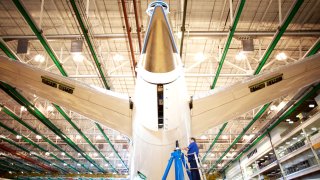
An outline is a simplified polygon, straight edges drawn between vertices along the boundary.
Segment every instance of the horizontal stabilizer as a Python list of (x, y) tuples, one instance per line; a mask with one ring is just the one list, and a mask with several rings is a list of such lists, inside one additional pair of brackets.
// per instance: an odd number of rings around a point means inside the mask
[(129, 97), (121, 95), (111, 91), (100, 88), (92, 87), (75, 80), (70, 79), (23, 63), (11, 60), (5, 57), (0, 57), (0, 80), (23, 91), (35, 94), (56, 104), (62, 106), (87, 117), (104, 125), (114, 129), (130, 137), (132, 132), (131, 127), (131, 118), (130, 101)]
[(306, 86), (314, 83), (320, 81), (320, 55), (318, 54), (295, 63), (248, 79), (228, 87), (209, 91), (205, 96), (194, 96), (193, 100), (192, 119), (192, 133), (196, 135), (215, 126), (223, 123), (247, 112), (252, 109), (292, 92), (297, 91)]

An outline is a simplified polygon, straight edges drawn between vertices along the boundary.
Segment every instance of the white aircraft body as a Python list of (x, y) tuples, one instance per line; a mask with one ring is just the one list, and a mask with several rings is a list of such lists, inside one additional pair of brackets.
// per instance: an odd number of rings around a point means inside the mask
[[(21, 62), (13, 61), (4, 57), (0, 57), (0, 80), (21, 90), (35, 94), (57, 104), (79, 113), (106, 126), (114, 129), (129, 137), (132, 141), (130, 171), (131, 180), (138, 177), (138, 171), (145, 175), (149, 180), (161, 179), (171, 154), (175, 147), (175, 143), (177, 139), (182, 147), (187, 146), (189, 138), (238, 116), (250, 110), (308, 85), (318, 82), (320, 78), (320, 55), (315, 55), (290, 65), (248, 79), (225, 88), (208, 91), (206, 95), (190, 97), (187, 92), (182, 65), (167, 18), (168, 6), (163, 2), (153, 2), (149, 8), (149, 12), (151, 16), (144, 43), (144, 47), (136, 69), (137, 73), (135, 95), (133, 99), (127, 96), (123, 96), (111, 91), (93, 87), (74, 80), (33, 67)], [(167, 179), (174, 179), (172, 170)], [(57, 85), (52, 87), (52, 83)]]

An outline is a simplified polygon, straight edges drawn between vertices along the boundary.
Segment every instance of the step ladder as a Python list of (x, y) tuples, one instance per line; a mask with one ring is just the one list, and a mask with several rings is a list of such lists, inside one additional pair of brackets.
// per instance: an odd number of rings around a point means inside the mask
[(206, 176), (204, 167), (203, 166), (201, 161), (198, 156), (197, 157), (195, 153), (194, 155), (197, 163), (198, 170), (201, 178), (201, 180), (206, 180)]

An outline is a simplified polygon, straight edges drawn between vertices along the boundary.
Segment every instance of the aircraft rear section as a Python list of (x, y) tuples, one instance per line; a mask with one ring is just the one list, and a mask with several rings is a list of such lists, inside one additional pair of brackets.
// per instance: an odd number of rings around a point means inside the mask
[[(178, 140), (181, 147), (186, 147), (188, 144), (188, 137), (190, 137), (190, 116), (189, 101), (183, 76), (181, 76), (176, 81), (166, 84), (150, 84), (138, 76), (135, 97), (135, 103), (133, 117), (134, 120), (133, 125), (133, 151), (131, 163), (131, 172), (133, 176), (137, 174), (138, 171), (146, 175), (148, 179), (157, 179), (163, 175), (171, 153), (175, 148), (175, 141)], [(174, 177), (172, 171), (167, 178), (171, 179)]]

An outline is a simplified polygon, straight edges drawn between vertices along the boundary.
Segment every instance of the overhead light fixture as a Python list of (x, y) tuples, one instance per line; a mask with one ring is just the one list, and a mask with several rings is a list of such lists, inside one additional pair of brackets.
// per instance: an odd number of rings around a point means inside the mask
[(195, 59), (196, 61), (200, 61), (200, 62), (205, 60), (206, 57), (205, 57), (203, 53), (198, 53), (195, 55)]
[(310, 109), (311, 108), (314, 108), (315, 106), (315, 104), (309, 104)]
[(120, 163), (116, 165), (119, 167), (121, 167), (123, 165)]
[(23, 137), (21, 135), (17, 135), (16, 138), (17, 139), (21, 139)]
[(77, 163), (77, 166), (81, 166), (81, 164)]
[(271, 155), (274, 153), (272, 152), (268, 153)]
[(81, 154), (79, 153), (76, 155), (81, 156)]
[(52, 107), (54, 106), (48, 105), (46, 109), (48, 113), (49, 112), (53, 112), (54, 108)]
[(96, 157), (99, 155), (96, 153), (94, 153), (93, 156)]
[(82, 62), (84, 59), (84, 57), (82, 53), (80, 52), (76, 52), (78, 53), (72, 53), (72, 57), (75, 62)]
[(241, 61), (245, 60), (247, 58), (246, 54), (242, 51), (238, 53), (235, 57), (236, 60)]
[(97, 140), (100, 140), (101, 138), (100, 134), (99, 136), (98, 134), (96, 137)]
[(56, 136), (56, 139), (61, 139), (60, 136)]
[(207, 136), (203, 135), (199, 138), (203, 140), (207, 139)]
[(124, 138), (120, 135), (117, 135), (116, 138), (118, 140), (122, 140)]
[(38, 140), (43, 138), (39, 135), (36, 135), (36, 139), (38, 139)]
[(90, 164), (91, 167), (93, 167), (93, 164)]
[(181, 39), (182, 37), (182, 32), (180, 31), (179, 30), (176, 34), (178, 39)]
[(273, 111), (277, 109), (277, 106), (273, 105), (270, 107), (270, 111), (271, 110)]
[(65, 153), (63, 152), (60, 154), (63, 156), (65, 156)]
[(20, 111), (23, 112), (28, 110), (23, 106), (21, 106)]
[(48, 152), (46, 152), (45, 155), (48, 156), (51, 154)]
[(290, 124), (291, 124), (295, 123), (292, 121), (287, 122)]
[(312, 127), (311, 129), (312, 131), (316, 131), (318, 129), (316, 127)]
[(281, 110), (287, 103), (288, 102), (282, 101), (277, 107), (278, 110)]
[(67, 164), (65, 163), (62, 165), (67, 166)]
[(115, 155), (112, 153), (111, 152), (110, 157), (113, 157)]
[(81, 139), (81, 136), (80, 135), (76, 135), (76, 139)]
[(106, 164), (104, 166), (108, 167), (110, 165)]
[(214, 157), (214, 154), (212, 152), (210, 156), (213, 157)]
[(296, 140), (297, 140), (297, 137), (294, 137), (291, 139)]
[(291, 119), (286, 119), (287, 122), (291, 121)]
[(113, 60), (120, 62), (118, 61), (123, 61), (124, 59), (125, 58), (121, 55), (117, 53), (118, 54), (115, 54), (113, 58), (115, 59)]
[(45, 61), (45, 57), (41, 54), (37, 54), (34, 58), (35, 61), (41, 63)]
[(280, 53), (276, 55), (276, 59), (280, 61), (285, 60), (287, 59), (287, 55), (283, 52)]

